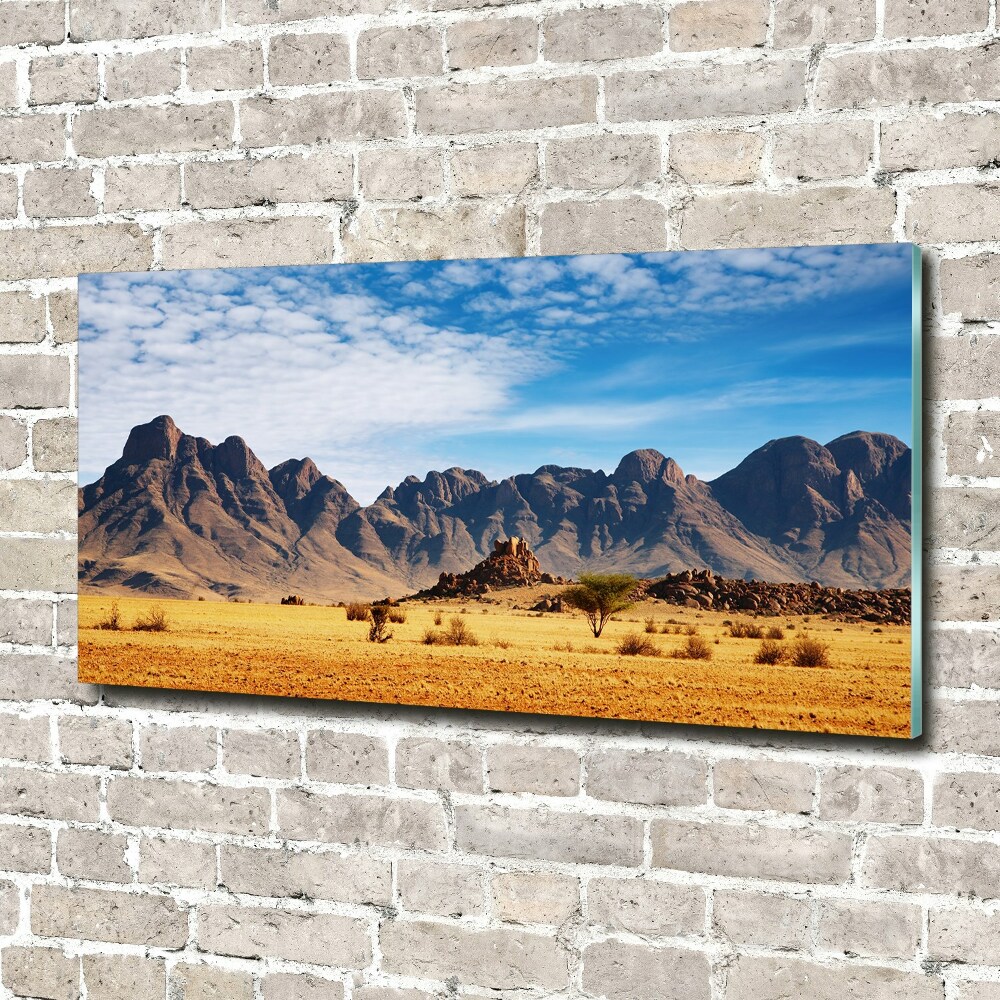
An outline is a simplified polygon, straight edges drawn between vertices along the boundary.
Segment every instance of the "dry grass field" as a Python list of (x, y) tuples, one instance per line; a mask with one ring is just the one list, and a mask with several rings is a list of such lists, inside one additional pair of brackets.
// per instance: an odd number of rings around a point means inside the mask
[[(829, 645), (828, 666), (754, 663), (761, 639), (733, 638), (725, 621), (752, 621), (732, 613), (695, 611), (648, 600), (609, 624), (601, 638), (595, 640), (581, 616), (570, 612), (539, 614), (520, 609), (555, 591), (551, 588), (507, 592), (492, 603), (451, 601), (403, 604), (408, 620), (389, 626), (394, 637), (384, 645), (367, 642), (368, 623), (347, 620), (344, 608), (144, 599), (85, 593), (80, 602), (80, 679), (85, 682), (524, 712), (906, 737), (910, 734), (910, 628), (846, 624), (815, 617), (754, 619), (762, 628), (780, 627), (784, 636), (775, 642), (787, 653), (801, 634)], [(422, 640), (427, 629), (445, 630), (457, 615), (480, 642), (473, 646), (428, 645)], [(651, 641), (661, 655), (619, 655), (617, 645), (631, 632)], [(674, 658), (674, 652), (686, 647), (691, 629), (707, 642), (711, 659)], [(135, 619), (148, 616), (154, 604), (165, 612), (167, 631), (133, 631)], [(119, 607), (122, 631), (97, 628), (109, 615), (113, 600)]]

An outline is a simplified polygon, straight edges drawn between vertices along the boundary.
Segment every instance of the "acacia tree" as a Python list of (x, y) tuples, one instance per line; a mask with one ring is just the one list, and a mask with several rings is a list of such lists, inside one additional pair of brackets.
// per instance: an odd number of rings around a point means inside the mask
[(567, 589), (562, 595), (563, 602), (569, 606), (582, 612), (589, 624), (595, 638), (600, 637), (605, 626), (614, 615), (626, 611), (636, 603), (629, 598), (638, 581), (630, 574), (604, 574), (586, 573), (580, 575), (578, 584)]

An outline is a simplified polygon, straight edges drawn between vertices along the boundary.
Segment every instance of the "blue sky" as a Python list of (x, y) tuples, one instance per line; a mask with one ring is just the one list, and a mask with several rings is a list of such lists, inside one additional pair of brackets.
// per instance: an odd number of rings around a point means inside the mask
[(118, 457), (131, 426), (168, 412), (184, 431), (216, 441), (240, 434), (266, 465), (306, 454), (364, 503), (406, 476), (457, 465), (500, 478), (551, 463), (612, 470), (627, 451), (655, 447), (701, 478), (718, 476), (771, 438), (800, 434), (825, 442), (852, 430), (884, 431), (910, 441), (910, 245), (862, 246), (96, 275), (80, 276), (80, 390), (81, 482), (90, 482)]

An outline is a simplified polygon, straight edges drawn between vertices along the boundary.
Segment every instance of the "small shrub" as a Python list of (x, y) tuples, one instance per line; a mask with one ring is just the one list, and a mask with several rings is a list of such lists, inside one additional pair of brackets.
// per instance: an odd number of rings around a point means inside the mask
[(693, 636), (698, 634), (698, 630), (697, 626), (693, 625), (687, 625), (684, 630), (684, 634), (689, 636)]
[(642, 634), (633, 632), (623, 637), (616, 646), (617, 654), (625, 656), (658, 656), (662, 653), (656, 645)]
[(401, 624), (407, 622), (407, 613), (405, 609), (397, 606), (389, 606), (388, 611), (388, 622), (396, 624)]
[(198, 596), (197, 600), (200, 602), (203, 602), (207, 599), (203, 596)]
[(509, 640), (501, 639), (493, 639), (492, 645), (497, 648), (506, 650), (510, 648), (512, 644)]
[(760, 626), (750, 622), (742, 621), (736, 621), (730, 627), (730, 635), (734, 638), (763, 639), (763, 632)]
[(433, 621), (435, 626), (440, 626), (443, 620), (442, 613), (438, 610), (434, 615)]
[(784, 632), (779, 626), (772, 626), (766, 630), (766, 638), (772, 640), (780, 640), (784, 639)]
[(133, 631), (166, 632), (169, 628), (165, 612), (158, 606), (155, 605), (149, 609), (147, 614), (136, 619), (133, 625)]
[(796, 627), (794, 623), (786, 623), (785, 629), (790, 630), (790, 631), (795, 629)]
[(568, 641), (564, 643), (556, 643), (553, 649), (557, 652), (573, 652), (574, 648), (572, 642)]
[(111, 605), (108, 615), (97, 624), (97, 628), (103, 630), (119, 631), (122, 627), (121, 622), (121, 613), (117, 601), (113, 601)]
[(455, 616), (450, 619), (448, 627), (444, 634), (444, 642), (450, 645), (463, 646), (475, 646), (479, 645), (479, 640), (472, 632), (468, 625), (458, 616)]
[(371, 615), (371, 605), (361, 602), (351, 602), (346, 605), (346, 617), (348, 621), (368, 621)]
[(762, 643), (754, 658), (755, 663), (760, 664), (774, 665), (783, 662), (786, 657), (786, 650), (775, 641), (766, 638)]
[(441, 634), (433, 629), (429, 628), (424, 631), (421, 642), (424, 644), (429, 645), (440, 644), (441, 640)]
[(392, 633), (387, 631), (387, 625), (389, 620), (390, 608), (385, 605), (373, 605), (370, 609), (371, 623), (367, 641), (375, 643), (384, 643), (392, 639)]
[(648, 634), (657, 634), (657, 626), (655, 621), (652, 617), (645, 619), (645, 632)]
[(875, 634), (879, 634), (883, 633), (883, 629), (878, 627), (872, 629), (872, 633)]
[(829, 665), (829, 646), (821, 641), (803, 636), (797, 639), (792, 650), (792, 661), (796, 666), (809, 667), (820, 667)]
[(673, 651), (671, 655), (676, 659), (708, 660), (712, 658), (713, 652), (710, 644), (701, 635), (690, 635), (683, 647)]

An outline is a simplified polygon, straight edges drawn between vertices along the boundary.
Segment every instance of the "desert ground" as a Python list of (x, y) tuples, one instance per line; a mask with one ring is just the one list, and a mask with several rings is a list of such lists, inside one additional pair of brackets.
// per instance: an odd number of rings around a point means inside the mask
[[(910, 733), (910, 630), (908, 626), (849, 624), (813, 616), (748, 618), (737, 613), (691, 610), (648, 599), (620, 615), (595, 639), (580, 613), (541, 613), (525, 610), (544, 596), (556, 595), (560, 588), (542, 587), (499, 592), (480, 599), (405, 602), (406, 622), (389, 625), (394, 637), (384, 645), (368, 642), (368, 622), (348, 621), (344, 608), (147, 599), (83, 592), (80, 603), (80, 678), (83, 682), (597, 717), (905, 737)], [(779, 645), (789, 648), (802, 633), (829, 645), (829, 665), (813, 667), (753, 662), (762, 640), (732, 637), (727, 623), (735, 620), (783, 630)], [(427, 645), (423, 640), (426, 630), (443, 631), (457, 615), (478, 640), (478, 646)], [(620, 656), (615, 647), (631, 632), (651, 641), (661, 655)], [(709, 643), (711, 659), (674, 658), (694, 630)], [(167, 631), (134, 631), (131, 626), (156, 606), (165, 614)], [(116, 601), (123, 628), (116, 631), (96, 627), (107, 619)]]

